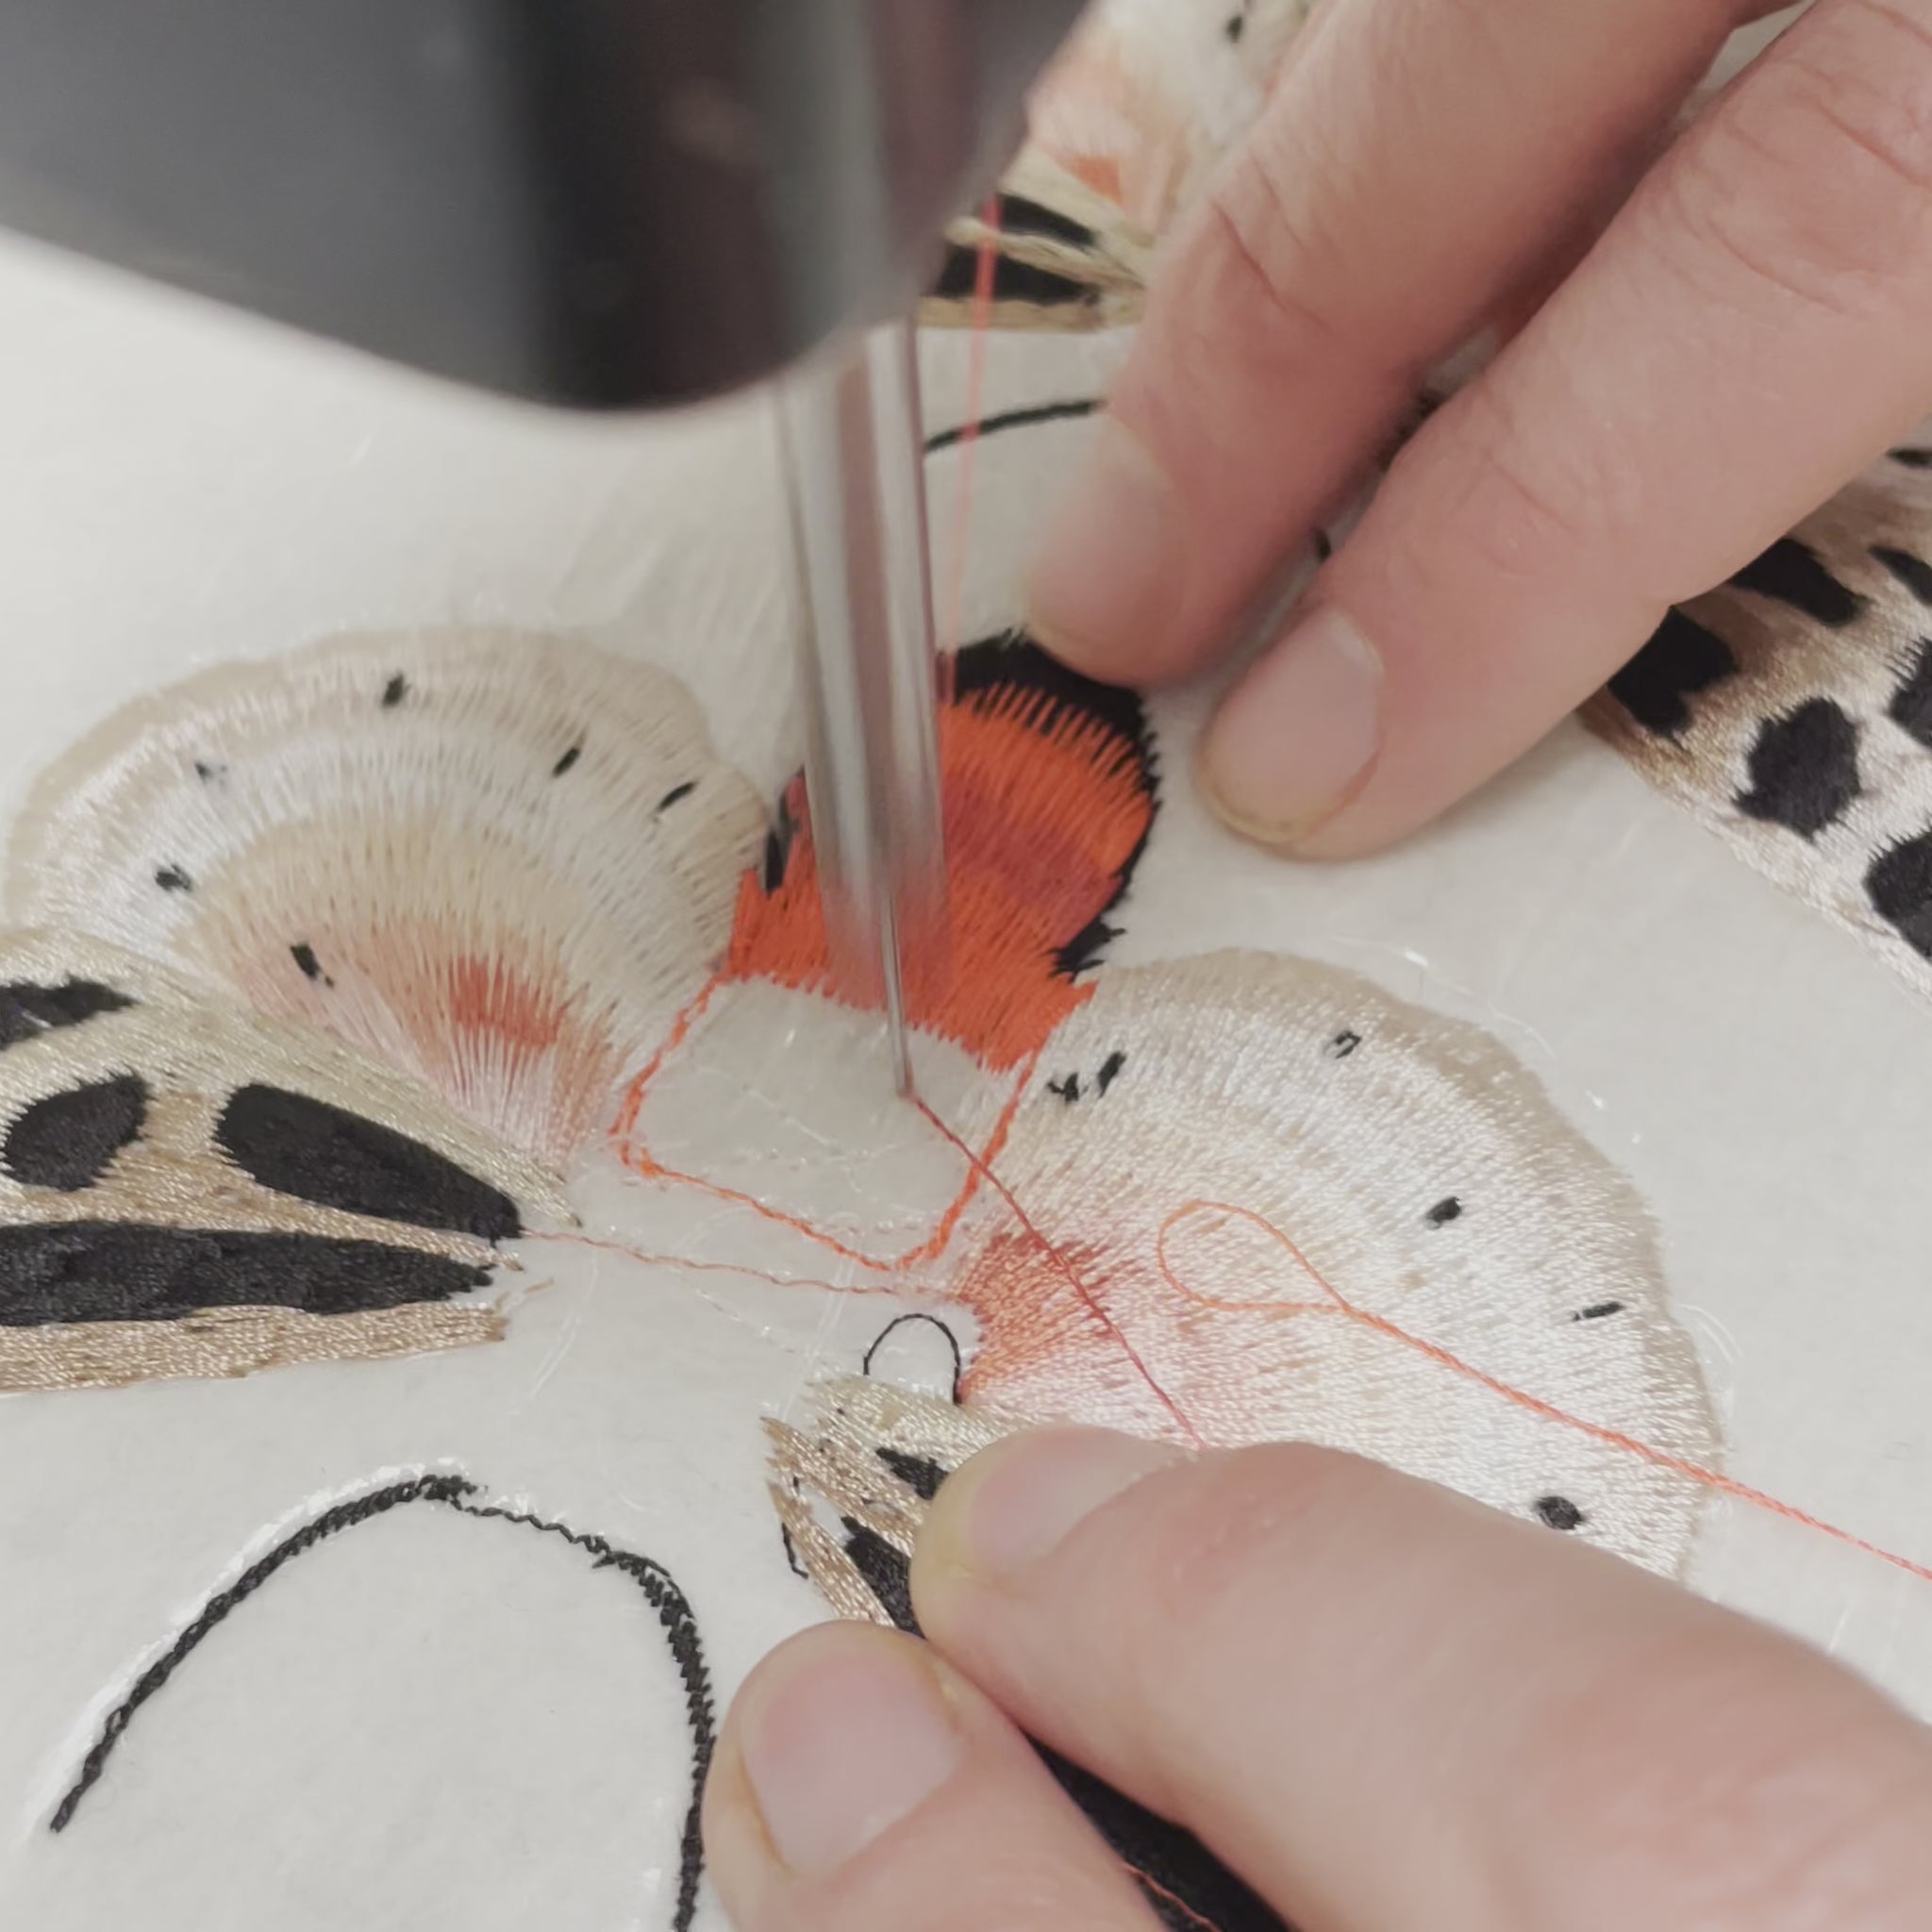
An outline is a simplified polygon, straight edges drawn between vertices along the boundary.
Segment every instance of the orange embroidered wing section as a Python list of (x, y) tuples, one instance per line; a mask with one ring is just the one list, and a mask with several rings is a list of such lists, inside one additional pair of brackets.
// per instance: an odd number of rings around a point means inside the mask
[[(990, 1070), (1009, 1071), (1038, 1048), (1087, 994), (1078, 978), (1112, 934), (1105, 916), (1123, 897), (1153, 821), (1156, 793), (1154, 759), (1139, 698), (1071, 674), (1024, 640), (995, 640), (970, 646), (955, 661), (953, 693), (939, 721), (952, 951), (943, 974), (914, 974), (907, 991), (913, 1024), (954, 1041)], [(829, 994), (833, 991), (802, 787), (793, 785), (761, 874), (748, 874), (741, 886), (724, 978), (757, 979)]]

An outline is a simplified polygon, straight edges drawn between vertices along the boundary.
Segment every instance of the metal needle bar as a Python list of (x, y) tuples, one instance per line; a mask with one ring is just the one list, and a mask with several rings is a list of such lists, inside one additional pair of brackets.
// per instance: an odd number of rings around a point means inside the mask
[(912, 1091), (906, 1008), (913, 986), (933, 984), (945, 966), (945, 893), (936, 709), (936, 673), (916, 363), (909, 324), (871, 332), (841, 356), (800, 368), (781, 384), (781, 414), (805, 604), (805, 668), (810, 726), (807, 751), (807, 783), (816, 861), (834, 974), (846, 998), (885, 1010), (895, 1079), (903, 1094)]

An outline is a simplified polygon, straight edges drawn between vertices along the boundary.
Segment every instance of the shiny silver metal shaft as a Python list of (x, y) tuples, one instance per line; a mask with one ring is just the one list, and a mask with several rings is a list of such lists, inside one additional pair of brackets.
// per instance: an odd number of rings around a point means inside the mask
[(807, 783), (814, 849), (834, 973), (845, 996), (885, 1012), (895, 1079), (902, 1093), (911, 1092), (906, 993), (914, 974), (926, 985), (946, 969), (946, 908), (936, 708), (938, 690), (923, 467), (923, 438), (912, 327), (906, 323), (872, 331), (835, 356), (802, 365), (781, 380), (781, 412), (806, 615)]

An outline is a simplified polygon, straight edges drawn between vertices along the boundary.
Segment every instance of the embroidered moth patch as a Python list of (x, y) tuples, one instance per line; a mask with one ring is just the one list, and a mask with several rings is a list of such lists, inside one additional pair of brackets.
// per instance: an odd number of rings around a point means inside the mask
[(1932, 450), (1903, 448), (1870, 468), (1859, 481), (1720, 589), (1674, 612), (1588, 711), (1590, 723), (1654, 783), (1690, 808), (1752, 865), (1833, 919), (1921, 993), (1932, 993)]
[(309, 1031), (239, 1011), (144, 959), (67, 935), (0, 935), (0, 1390), (115, 1385), (155, 1376), (231, 1374), (303, 1360), (373, 1357), (493, 1339), (503, 1320), (484, 1292), (508, 1262), (501, 1249), (535, 1220), (568, 1216), (558, 1187), (541, 1168), (458, 1119), (418, 1085)]
[[(1028, 1424), (1008, 1414), (962, 1407), (860, 1377), (818, 1385), (807, 1392), (805, 1426), (769, 1422), (771, 1491), (794, 1559), (841, 1615), (910, 1632), (918, 1630), (908, 1581), (913, 1544), (926, 1507), (948, 1477), (975, 1452)], [(1156, 1919), (1175, 1932), (1287, 1932), (1279, 1916), (1194, 1838), (1050, 1750), (1036, 1746), (1047, 1767), (1135, 1877)]]
[(90, 932), (180, 967), (264, 1014), (313, 1025), (423, 1080), (463, 1115), (535, 1158), (558, 1166), (602, 1139), (621, 1081), (706, 972), (724, 941), (739, 875), (764, 838), (765, 813), (747, 782), (713, 755), (699, 708), (672, 677), (571, 639), (489, 629), (339, 638), (273, 660), (220, 668), (124, 708), (51, 767), (36, 784), (10, 846), (7, 896), (16, 919)]

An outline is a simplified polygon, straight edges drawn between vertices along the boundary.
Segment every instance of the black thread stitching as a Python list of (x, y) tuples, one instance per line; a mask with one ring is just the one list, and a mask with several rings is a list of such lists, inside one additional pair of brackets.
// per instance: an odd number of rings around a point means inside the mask
[(1088, 398), (1024, 408), (984, 418), (975, 427), (966, 424), (929, 435), (923, 447), (928, 456), (963, 442), (970, 432), (976, 440), (1011, 430), (1058, 421), (1079, 419), (1095, 413), (1103, 407), (1101, 398)]
[(343, 1211), (414, 1225), (462, 1232), (493, 1243), (518, 1237), (523, 1230), (517, 1206), (508, 1195), (440, 1153), (392, 1127), (297, 1091), (263, 1083), (247, 1083), (228, 1096), (215, 1123), (212, 1141), (225, 1158), (266, 1189)]
[(1624, 1304), (1617, 1300), (1610, 1300), (1592, 1305), (1575, 1312), (1569, 1318), (1574, 1322), (1585, 1322), (1605, 1319), (1623, 1311)]
[(1796, 538), (1782, 538), (1729, 579), (1731, 586), (1791, 607), (1829, 628), (1842, 628), (1854, 622), (1865, 608), (1866, 600), (1834, 575), (1818, 553)]
[(1690, 724), (1690, 697), (1737, 674), (1739, 667), (1735, 655), (1722, 638), (1680, 610), (1673, 609), (1643, 647), (1608, 680), (1607, 691), (1638, 724), (1655, 736), (1674, 739)]
[(1919, 744), (1932, 750), (1932, 639), (1922, 638), (1914, 644), (1910, 663), (1905, 667), (1900, 680), (1888, 703), (1886, 715)]
[(559, 758), (553, 766), (551, 774), (553, 778), (564, 775), (576, 764), (582, 755), (583, 745), (579, 742), (569, 747)]
[[(1204, 1919), (1219, 1932), (1284, 1932), (1284, 1921), (1191, 1833), (1136, 1803), (1086, 1770), (1029, 1739), (1048, 1770), (1136, 1879), (1162, 1924), (1182, 1932), (1195, 1932)], [(908, 1558), (878, 1535), (849, 1518), (841, 1518), (846, 1554), (896, 1627), (913, 1636), (922, 1635), (911, 1602)], [(1161, 1896), (1161, 1890), (1182, 1902), (1183, 1918)]]
[(192, 879), (179, 864), (170, 864), (159, 868), (154, 874), (154, 883), (162, 890), (172, 891), (192, 891)]
[(1538, 1498), (1532, 1507), (1537, 1519), (1549, 1528), (1563, 1533), (1571, 1533), (1581, 1527), (1590, 1519), (1571, 1499), (1558, 1495), (1551, 1494)]
[(693, 1608), (669, 1572), (651, 1558), (622, 1549), (607, 1540), (529, 1513), (468, 1500), (481, 1492), (478, 1484), (462, 1476), (423, 1475), (336, 1506), (289, 1536), (209, 1600), (164, 1655), (148, 1667), (106, 1720), (73, 1785), (60, 1799), (48, 1824), (53, 1833), (64, 1832), (89, 1791), (100, 1781), (111, 1755), (140, 1708), (158, 1692), (210, 1632), (286, 1565), (341, 1531), (416, 1501), (439, 1504), (475, 1520), (502, 1522), (556, 1536), (593, 1557), (592, 1569), (614, 1567), (635, 1583), (657, 1615), (683, 1685), (692, 1744), (692, 1794), (682, 1835), (678, 1899), (672, 1932), (690, 1932), (703, 1870), (702, 1797), (716, 1741), (715, 1700)]
[(1441, 1227), (1460, 1218), (1464, 1210), (1458, 1198), (1452, 1195), (1440, 1201), (1428, 1210), (1424, 1218), (1431, 1226)]
[(1735, 805), (1743, 815), (1763, 823), (1777, 824), (1808, 841), (1842, 817), (1861, 792), (1857, 760), (1859, 726), (1831, 699), (1816, 696), (1780, 716), (1763, 720), (1745, 761), (1750, 786), (1735, 794)]
[(1338, 1060), (1348, 1058), (1363, 1043), (1363, 1036), (1350, 1027), (1340, 1032), (1331, 1039), (1325, 1050), (1327, 1056)]
[(1881, 545), (1873, 547), (1870, 554), (1904, 588), (1923, 606), (1932, 606), (1932, 567), (1924, 559), (1902, 549)]
[(697, 788), (697, 780), (687, 780), (672, 788), (658, 803), (654, 812), (659, 814), (692, 794)]
[(1047, 1090), (1069, 1105), (1076, 1103), (1081, 1097), (1078, 1073), (1071, 1073), (1060, 1079), (1048, 1079)]
[(1115, 1050), (1108, 1055), (1102, 1064), (1096, 1075), (1097, 1092), (1103, 1096), (1125, 1066), (1127, 1056), (1124, 1050)]
[(874, 1448), (874, 1456), (902, 1482), (926, 1502), (934, 1501), (941, 1485), (951, 1473), (931, 1457), (914, 1455), (886, 1446)]
[(1932, 470), (1932, 449), (1903, 447), (1889, 451), (1890, 459), (1905, 467), (1916, 470)]
[(897, 1317), (885, 1327), (867, 1349), (861, 1360), (861, 1374), (872, 1377), (874, 1360), (879, 1349), (894, 1331), (909, 1324), (926, 1324), (937, 1329), (946, 1340), (953, 1364), (949, 1399), (958, 1405), (963, 1374), (963, 1355), (957, 1336), (948, 1324), (937, 1317), (924, 1312), (914, 1311)]
[(70, 977), (57, 986), (18, 980), (0, 985), (0, 1049), (12, 1046), (52, 1029), (79, 1024), (102, 1014), (129, 1009), (138, 1003), (129, 995), (97, 981)]
[(323, 969), (311, 945), (307, 941), (291, 944), (290, 953), (304, 976), (313, 983), (320, 983), (332, 990), (335, 982)]
[(0, 1138), (0, 1159), (8, 1174), (25, 1185), (71, 1193), (92, 1187), (104, 1174), (121, 1150), (140, 1137), (151, 1097), (149, 1086), (139, 1074), (125, 1073), (44, 1095), (24, 1107)]
[(1901, 938), (1923, 957), (1932, 959), (1932, 830), (1890, 845), (1874, 859), (1865, 875), (1866, 893), (1875, 911), (1898, 931)]
[(381, 707), (386, 709), (392, 709), (399, 706), (411, 690), (405, 674), (397, 673), (391, 677), (384, 689), (380, 701)]
[(309, 1234), (209, 1229), (150, 1224), (77, 1221), (0, 1225), (0, 1326), (183, 1319), (217, 1307), (288, 1307), (325, 1316), (441, 1301), (489, 1285), (491, 1271), (419, 1250)]
[[(992, 297), (995, 302), (1017, 301), (1043, 308), (1067, 307), (1098, 308), (1097, 294), (1081, 281), (1002, 255), (995, 258), (992, 272)], [(979, 248), (950, 246), (930, 292), (939, 299), (976, 299), (979, 283)]]

